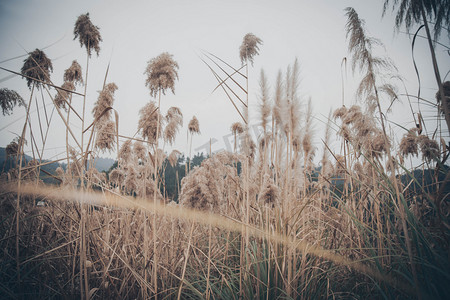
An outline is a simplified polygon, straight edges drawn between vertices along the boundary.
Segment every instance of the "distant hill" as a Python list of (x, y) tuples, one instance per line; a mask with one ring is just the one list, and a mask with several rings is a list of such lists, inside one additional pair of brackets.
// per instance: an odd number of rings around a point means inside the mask
[[(13, 158), (9, 158), (6, 161), (6, 149), (0, 146), (0, 173), (7, 172), (13, 167), (14, 167), (15, 163)], [(109, 158), (96, 158), (94, 162), (95, 167), (99, 172), (106, 171), (114, 164), (114, 160)], [(55, 175), (55, 171), (60, 165), (65, 171), (66, 167), (66, 163), (62, 162), (61, 163), (56, 162), (41, 167), (43, 170), (51, 174)], [(44, 182), (49, 183), (57, 183), (58, 181), (50, 176), (44, 172), (41, 172), (40, 177)], [(24, 156), (25, 164), (32, 160), (32, 157), (26, 155)], [(44, 160), (44, 162), (48, 162), (48, 160)]]

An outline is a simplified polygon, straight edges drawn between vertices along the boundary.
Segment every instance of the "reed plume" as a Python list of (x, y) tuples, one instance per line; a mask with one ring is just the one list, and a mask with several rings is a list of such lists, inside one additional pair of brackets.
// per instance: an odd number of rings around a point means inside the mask
[(133, 150), (134, 154), (139, 160), (144, 161), (146, 157), (147, 153), (147, 151), (143, 143), (139, 141), (137, 141), (134, 143)]
[(116, 143), (116, 126), (115, 122), (111, 120), (107, 120), (107, 121), (101, 123), (101, 124), (98, 130), (97, 137), (95, 143), (95, 147), (103, 152), (107, 150), (110, 152), (114, 150)]
[(440, 151), (439, 144), (434, 140), (424, 135), (420, 135), (418, 138), (419, 145), (421, 150), (423, 159), (429, 162), (433, 160), (438, 160), (440, 156)]
[(261, 124), (264, 130), (264, 132), (266, 132), (269, 121), (270, 113), (272, 108), (269, 102), (269, 89), (267, 79), (263, 69), (262, 71), (261, 69), (259, 85), (260, 85), (260, 94), (259, 98), (260, 102), (259, 107), (261, 118)]
[(61, 87), (66, 90), (59, 89), (57, 94), (55, 95), (54, 99), (56, 106), (60, 107), (58, 108), (66, 109), (66, 103), (67, 103), (69, 99), (70, 93), (65, 90), (74, 91), (75, 89), (75, 84), (74, 86), (73, 82), (67, 81), (63, 83), (63, 84)]
[(124, 186), (126, 190), (130, 195), (134, 192), (139, 192), (137, 176), (137, 171), (134, 165), (129, 163), (126, 167), (126, 174), (124, 182)]
[(16, 141), (14, 140), (7, 145), (5, 150), (7, 158), (9, 157), (13, 157), (18, 156), (19, 152), (19, 143)]
[(119, 149), (118, 158), (124, 165), (128, 165), (126, 164), (131, 163), (132, 156), (133, 154), (132, 149), (132, 145), (133, 147), (131, 140), (126, 140)]
[[(140, 116), (138, 124), (138, 128), (141, 132), (142, 137), (151, 143), (156, 143), (157, 137), (161, 136), (162, 130), (162, 126), (163, 118), (162, 118), (158, 107), (157, 107), (155, 102), (151, 101), (142, 108), (139, 112)], [(156, 132), (159, 128), (159, 133)], [(159, 120), (159, 125), (157, 124)]]
[(348, 109), (344, 106), (341, 107), (337, 109), (333, 112), (333, 117), (334, 119), (341, 118), (341, 119), (345, 116), (346, 116)]
[(220, 153), (203, 161), (201, 166), (194, 168), (187, 176), (182, 179), (182, 185), (180, 199), (180, 204), (187, 207), (206, 211), (223, 212), (225, 208), (228, 191), (226, 187), (225, 182), (229, 183), (234, 182), (233, 187), (229, 187), (236, 192), (241, 187), (234, 185), (240, 181), (236, 176), (232, 161), (238, 158), (230, 153)]
[(413, 155), (417, 156), (418, 154), (418, 142), (419, 144), (418, 138), (415, 132), (418, 128), (412, 128), (402, 137), (399, 148), (400, 153), (402, 156), (406, 156), (410, 154)]
[(260, 201), (273, 207), (279, 204), (280, 191), (279, 190), (278, 186), (274, 183), (273, 178), (271, 178), (267, 173), (266, 175), (265, 173), (262, 187), (258, 197), (259, 201)]
[(104, 88), (103, 90), (99, 92), (98, 100), (96, 102), (92, 111), (93, 114), (95, 119), (100, 121), (101, 122), (104, 120), (109, 120), (110, 117), (112, 113), (112, 111), (106, 109), (111, 107), (113, 107), (112, 106), (114, 102), (114, 94), (115, 92), (118, 88), (116, 84), (114, 83), (108, 83)]
[(168, 157), (168, 160), (171, 166), (174, 167), (175, 167), (178, 161), (178, 158), (181, 153), (181, 152), (177, 150), (173, 150)]
[(73, 33), (74, 33), (74, 40), (78, 38), (80, 43), (81, 47), (85, 46), (89, 57), (91, 56), (93, 49), (99, 56), (100, 48), (100, 42), (103, 41), (99, 31), (99, 27), (94, 25), (93, 24), (90, 19), (89, 13), (81, 15), (76, 20)]
[(251, 33), (249, 33), (244, 36), (243, 41), (240, 47), (240, 58), (242, 63), (250, 61), (253, 66), (253, 62), (254, 56), (255, 56), (259, 54), (259, 45), (263, 44), (262, 43), (262, 40)]
[(71, 65), (68, 69), (65, 70), (64, 75), (64, 81), (69, 82), (71, 82), (75, 84), (83, 84), (82, 71), (80, 64), (75, 60), (74, 59)]
[(174, 143), (176, 135), (180, 129), (183, 123), (183, 116), (180, 109), (176, 107), (171, 107), (168, 111), (166, 117), (166, 119), (167, 123), (165, 127), (163, 136), (165, 141), (169, 143), (171, 145)]
[(199, 123), (198, 119), (194, 116), (193, 117), (190, 121), (188, 125), (188, 129), (191, 134), (199, 134), (200, 132)]
[(236, 135), (242, 134), (244, 131), (244, 126), (243, 124), (239, 122), (236, 122), (232, 124), (230, 128), (231, 132)]
[(21, 73), (26, 76), (27, 86), (31, 89), (33, 82), (38, 89), (42, 86), (42, 82), (50, 82), (50, 73), (53, 72), (53, 66), (51, 61), (44, 52), (36, 48), (33, 52), (29, 53), (29, 56), (24, 60), (24, 64), (21, 69)]
[(151, 97), (156, 97), (160, 90), (165, 96), (165, 90), (170, 89), (174, 94), (175, 88), (175, 82), (178, 78), (178, 63), (173, 59), (173, 55), (165, 52), (156, 57), (148, 62), (146, 70), (144, 73), (147, 77), (145, 84), (149, 89)]
[(13, 109), (16, 105), (20, 106), (24, 106), (26, 105), (24, 100), (23, 99), (16, 91), (10, 90), (6, 88), (1, 88), (0, 91), (0, 103), (2, 110), (3, 115), (9, 115), (12, 113)]
[(109, 175), (109, 181), (116, 186), (119, 186), (123, 184), (125, 175), (124, 176), (123, 171), (117, 168), (116, 168), (112, 170)]

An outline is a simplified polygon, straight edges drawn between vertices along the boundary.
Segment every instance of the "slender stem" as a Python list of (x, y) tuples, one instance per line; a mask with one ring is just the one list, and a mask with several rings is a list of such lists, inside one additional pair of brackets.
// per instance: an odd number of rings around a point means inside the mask
[[(86, 97), (88, 81), (89, 60), (90, 55), (89, 52), (89, 43), (88, 41), (87, 50), (87, 57), (86, 68), (85, 85), (83, 99), (82, 123), (81, 140), (81, 149), (80, 149), (82, 157), (84, 157), (84, 152), (83, 154), (84, 148), (84, 139), (85, 113)], [(84, 186), (84, 180), (85, 164), (83, 160), (82, 172), (81, 177), (81, 184), (83, 188)]]
[[(153, 205), (156, 212), (156, 196), (158, 187), (158, 162), (157, 164), (158, 158), (158, 143), (159, 137), (161, 109), (160, 110), (161, 90), (160, 88), (158, 98), (158, 112), (156, 138), (155, 145), (156, 145), (154, 157), (155, 157), (154, 162), (154, 179), (155, 181)], [(157, 286), (157, 264), (158, 262), (157, 251), (156, 236), (157, 238), (156, 229), (156, 213), (153, 216), (153, 242), (154, 250), (153, 257), (154, 265), (153, 269), (154, 273), (154, 279), (155, 299), (157, 299), (157, 295), (158, 291)]]
[(16, 257), (17, 279), (19, 286), (21, 281), (20, 274), (20, 262), (19, 237), (20, 237), (19, 233), (20, 226), (19, 228), (20, 221), (19, 223), (20, 215), (20, 208), (21, 186), (22, 165), (24, 153), (23, 155), (25, 132), (26, 134), (26, 128), (28, 121), (30, 110), (35, 85), (34, 81), (33, 84), (29, 102), (28, 104), (26, 118), (24, 126), (22, 132), (21, 138), (19, 142), (19, 151), (20, 159), (19, 163), (18, 182), (18, 190), (16, 206)]

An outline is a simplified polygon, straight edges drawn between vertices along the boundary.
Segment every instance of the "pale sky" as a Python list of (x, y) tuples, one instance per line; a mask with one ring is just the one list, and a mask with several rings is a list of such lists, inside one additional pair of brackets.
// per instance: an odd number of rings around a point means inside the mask
[[(146, 87), (144, 72), (148, 61), (164, 52), (169, 52), (179, 64), (179, 79), (175, 86), (175, 95), (169, 92), (162, 98), (161, 109), (164, 114), (170, 106), (180, 107), (184, 115), (184, 126), (178, 135), (174, 147), (166, 146), (165, 150), (177, 149), (187, 154), (186, 127), (193, 114), (199, 119), (201, 135), (193, 138), (193, 152), (204, 151), (201, 147), (213, 138), (212, 151), (227, 149), (227, 137), (231, 123), (241, 120), (222, 90), (211, 93), (218, 81), (198, 57), (204, 49), (240, 68), (239, 47), (245, 34), (251, 32), (263, 40), (259, 55), (249, 72), (251, 124), (257, 124), (258, 81), (261, 68), (266, 72), (270, 85), (274, 86), (278, 70), (284, 71), (298, 57), (301, 73), (300, 95), (304, 104), (311, 97), (314, 113), (315, 143), (321, 152), (324, 124), (330, 108), (337, 109), (341, 104), (341, 60), (348, 56), (345, 29), (346, 19), (344, 9), (349, 6), (354, 7), (361, 19), (365, 19), (367, 32), (384, 43), (385, 51), (381, 49), (376, 53), (389, 56), (395, 63), (411, 94), (417, 94), (417, 80), (411, 58), (411, 39), (406, 33), (394, 33), (393, 17), (389, 14), (382, 19), (383, 1), (355, 0), (280, 1), (256, 0), (252, 1), (236, 0), (219, 1), (213, 0), (88, 1), (26, 0), (10, 1), (0, 0), (0, 66), (19, 72), (27, 51), (47, 47), (44, 51), (53, 63), (52, 81), (59, 86), (63, 83), (63, 73), (75, 58), (86, 71), (86, 52), (73, 37), (74, 23), (79, 15), (89, 12), (93, 24), (98, 26), (103, 40), (99, 58), (94, 54), (90, 60), (87, 96), (87, 124), (92, 121), (92, 107), (102, 86), (108, 62), (110, 66), (107, 82), (114, 82), (118, 86), (113, 107), (119, 112), (119, 134), (132, 137), (136, 132), (140, 108), (152, 100)], [(422, 96), (433, 103), (436, 87), (428, 47), (424, 39), (417, 39), (415, 54), (422, 81)], [(63, 123), (55, 111), (49, 132), (44, 157), (50, 159), (65, 157), (65, 131)], [(0, 116), (0, 146), (5, 147), (16, 135), (20, 136), (25, 118), (25, 108), (16, 106), (12, 116)], [(402, 103), (396, 103), (388, 119), (409, 129), (414, 126), (407, 98), (401, 95)], [(15, 90), (28, 102), (30, 95), (25, 80), (0, 69), (0, 86)], [(355, 103), (354, 90), (361, 77), (352, 75), (349, 64), (347, 75), (345, 97), (347, 107)], [(442, 46), (436, 47), (442, 78), (450, 69), (450, 59)], [(423, 105), (421, 109), (426, 119), (428, 132), (434, 132), (436, 109)], [(40, 148), (41, 142), (35, 102), (33, 102), (32, 128)], [(391, 129), (400, 139), (405, 130), (391, 122)], [(80, 136), (81, 124), (71, 116), (71, 127)], [(81, 112), (82, 97), (74, 97), (74, 107)], [(417, 101), (412, 98), (414, 112), (418, 112)], [(42, 118), (42, 100), (39, 92), (38, 99)], [(52, 101), (44, 90), (45, 103)], [(103, 153), (103, 157), (115, 157), (114, 153)], [(400, 95), (405, 93), (403, 86), (398, 84)], [(444, 36), (440, 41), (449, 46), (448, 40)], [(78, 87), (77, 91), (82, 93), (84, 88)], [(48, 105), (48, 114), (53, 106)], [(30, 140), (26, 151), (30, 150)]]

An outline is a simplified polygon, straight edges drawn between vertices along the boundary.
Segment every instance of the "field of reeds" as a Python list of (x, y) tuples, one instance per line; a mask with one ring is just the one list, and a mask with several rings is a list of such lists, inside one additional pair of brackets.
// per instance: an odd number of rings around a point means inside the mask
[[(315, 147), (311, 101), (304, 101), (299, 94), (299, 65), (296, 59), (270, 86), (264, 71), (257, 72), (251, 67), (262, 48), (262, 39), (250, 33), (244, 36), (239, 54), (243, 65), (234, 67), (213, 54), (205, 52), (200, 60), (217, 80), (217, 88), (235, 109), (240, 121), (229, 125), (234, 138), (234, 150), (211, 153), (198, 165), (181, 159), (182, 151), (164, 152), (164, 146), (172, 145), (183, 124), (183, 111), (160, 101), (168, 92), (174, 93), (179, 67), (174, 57), (165, 52), (149, 61), (145, 73), (147, 86), (153, 99), (140, 110), (137, 135), (128, 137), (118, 133), (120, 112), (114, 109), (114, 94), (118, 87), (105, 79), (92, 113), (85, 110), (90, 56), (100, 52), (101, 35), (88, 14), (78, 16), (73, 33), (86, 50), (86, 67), (74, 61), (64, 74), (64, 84), (56, 87), (49, 78), (53, 65), (42, 50), (37, 49), (28, 55), (20, 72), (31, 91), (28, 102), (13, 90), (0, 89), (3, 114), (9, 114), (17, 104), (28, 109), (21, 136), (7, 146), (6, 153), (14, 162), (14, 167), (0, 177), (0, 298), (11, 299), (71, 298), (91, 299), (394, 299), (446, 299), (450, 293), (450, 207), (449, 168), (450, 82), (441, 80), (437, 62), (433, 61), (436, 75), (436, 98), (426, 100), (434, 105), (441, 127), (425, 130), (421, 114), (411, 113), (415, 128), (404, 128), (398, 145), (387, 127), (388, 111), (383, 111), (381, 103), (397, 100), (396, 87), (384, 78), (395, 68), (389, 59), (375, 56), (371, 50), (380, 43), (366, 34), (363, 21), (354, 9), (346, 8), (349, 64), (364, 76), (357, 90), (359, 105), (343, 106), (330, 112), (320, 148)], [(44, 170), (43, 150), (50, 123), (44, 114), (39, 116), (39, 125), (31, 124), (30, 111), (34, 93), (45, 92), (66, 126), (64, 167), (59, 167), (53, 175)], [(448, 1), (402, 2), (411, 4), (411, 10), (399, 12), (399, 27), (406, 13), (413, 14), (406, 22), (425, 23), (433, 59), (433, 39), (439, 37), (439, 27), (449, 26)], [(104, 151), (116, 152), (117, 162), (110, 171), (99, 173), (92, 161)], [(248, 82), (250, 77), (259, 77), (259, 111), (249, 110)], [(195, 117), (188, 122), (186, 155), (192, 157), (192, 138), (201, 133), (201, 125)], [(250, 134), (249, 115), (258, 115), (261, 134), (256, 140)], [(82, 110), (74, 109), (71, 99), (74, 94), (83, 97)], [(33, 149), (33, 160), (24, 160), (24, 147)], [(50, 176), (59, 183), (51, 185), (42, 183), (42, 176)], [(339, 150), (330, 147), (330, 140), (337, 135), (340, 144)], [(81, 130), (69, 127), (72, 117), (81, 122)], [(172, 192), (168, 192), (168, 171), (174, 179)], [(91, 124), (84, 123), (89, 112), (95, 118)], [(386, 0), (386, 9), (398, 4)], [(426, 22), (431, 19), (434, 29)]]

